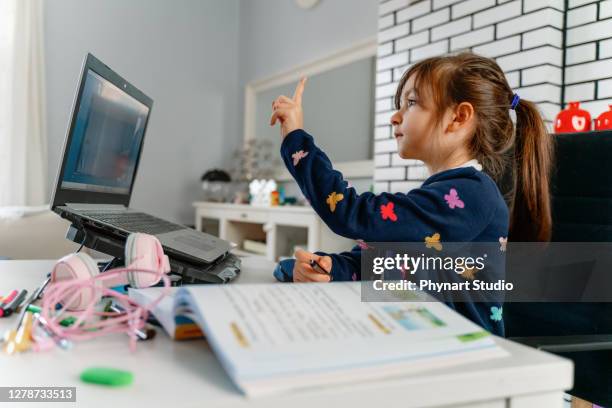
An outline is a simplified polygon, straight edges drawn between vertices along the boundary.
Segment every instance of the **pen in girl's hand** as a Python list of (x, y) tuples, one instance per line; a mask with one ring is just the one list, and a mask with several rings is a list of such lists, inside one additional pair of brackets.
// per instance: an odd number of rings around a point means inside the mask
[(314, 259), (311, 259), (309, 264), (313, 269), (315, 272), (328, 275), (331, 273), (327, 271)]

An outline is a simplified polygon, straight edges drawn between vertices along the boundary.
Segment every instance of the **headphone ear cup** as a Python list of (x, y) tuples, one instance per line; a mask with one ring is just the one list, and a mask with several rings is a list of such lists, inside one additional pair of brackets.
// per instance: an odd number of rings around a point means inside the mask
[[(87, 254), (81, 252), (70, 254), (60, 259), (55, 265), (51, 274), (51, 281), (54, 283), (73, 280), (85, 280), (93, 278), (99, 274), (99, 270), (95, 261)], [(89, 289), (81, 289), (79, 294), (70, 305), (67, 305), (67, 309), (75, 311), (80, 310), (84, 310), (96, 296), (93, 290)]]
[(136, 233), (132, 233), (130, 234), (129, 234), (126, 240), (125, 249), (125, 263), (126, 267), (132, 264), (136, 261), (135, 252), (133, 248), (135, 239), (140, 234)]
[[(143, 288), (153, 286), (159, 282), (160, 277), (149, 272), (160, 271), (160, 266), (163, 262), (159, 258), (159, 250), (161, 246), (158, 239), (152, 235), (140, 233), (134, 233), (129, 235), (126, 241), (125, 251), (126, 267), (134, 270), (127, 273), (129, 285), (138, 288)], [(147, 271), (142, 273), (138, 270)]]
[(159, 239), (155, 238), (157, 250), (157, 255), (159, 263), (158, 266), (158, 270), (162, 273), (168, 273), (171, 271), (171, 267), (170, 263), (169, 258), (163, 251), (163, 247)]

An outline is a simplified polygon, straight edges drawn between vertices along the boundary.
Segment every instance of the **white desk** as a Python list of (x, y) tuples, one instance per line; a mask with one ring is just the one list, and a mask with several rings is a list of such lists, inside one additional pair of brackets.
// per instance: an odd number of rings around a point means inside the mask
[[(130, 353), (125, 335), (119, 335), (76, 344), (71, 351), (56, 350), (40, 353), (30, 352), (14, 356), (0, 355), (0, 386), (77, 386), (77, 404), (67, 402), (65, 406), (118, 408), (123, 407), (237, 407), (241, 406), (260, 407), (373, 407), (380, 406), (425, 407), (502, 408), (562, 407), (562, 391), (571, 388), (573, 379), (573, 364), (567, 360), (498, 338), (497, 342), (510, 352), (513, 357), (484, 361), (480, 363), (435, 370), (390, 381), (358, 384), (249, 400), (239, 393), (203, 340), (183, 342), (173, 342), (161, 331), (154, 340), (138, 344), (136, 352)], [(53, 261), (0, 261), (0, 294), (16, 288), (34, 290), (52, 266)], [(129, 370), (134, 373), (134, 384), (124, 388), (110, 388), (82, 383), (78, 378), (81, 371), (90, 366), (106, 366)], [(272, 281), (271, 268), (273, 264), (260, 258), (250, 257), (243, 260), (243, 271), (238, 283)], [(16, 324), (16, 316), (0, 320), (0, 333)], [(42, 407), (40, 403), (21, 403), (13, 405), (21, 407)], [(53, 403), (52, 407), (60, 407), (61, 403)], [(0, 403), (0, 407), (10, 405)]]

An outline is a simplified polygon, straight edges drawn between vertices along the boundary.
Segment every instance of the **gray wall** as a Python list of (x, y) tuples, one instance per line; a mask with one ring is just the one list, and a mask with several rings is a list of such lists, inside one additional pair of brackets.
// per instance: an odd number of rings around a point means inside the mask
[(49, 170), (49, 184), (55, 180), (73, 97), (82, 61), (87, 52), (91, 52), (151, 97), (154, 103), (138, 175), (136, 180), (132, 205), (175, 221), (193, 224), (193, 212), (190, 203), (200, 196), (199, 178), (206, 169), (226, 164), (242, 133), (235, 116), (236, 107), (241, 101), (238, 85), (238, 65), (239, 0), (47, 0), (45, 10), (45, 26)]
[(240, 75), (241, 83), (263, 78), (328, 55), (333, 52), (353, 45), (357, 42), (377, 36), (378, 1), (374, 0), (322, 0), (319, 5), (309, 10), (303, 10), (297, 7), (294, 0), (242, 0), (240, 4), (240, 54), (241, 58)]
[[(374, 122), (374, 77), (376, 57), (367, 57), (343, 66), (309, 77), (303, 97), (304, 113), (304, 122), (309, 133), (317, 136), (317, 144), (333, 162), (364, 160), (372, 159), (372, 145)], [(269, 123), (271, 112), (270, 102), (280, 95), (292, 96), (297, 83), (290, 83), (257, 93), (255, 113), (255, 136), (259, 139), (271, 140), (275, 153), (280, 150), (281, 142), (279, 126), (271, 127)], [(276, 154), (280, 162), (280, 155)]]
[[(322, 0), (317, 6), (310, 10), (299, 9), (293, 0), (242, 0), (240, 4), (240, 62), (239, 79), (242, 90), (246, 83), (273, 75), (326, 56), (377, 35), (378, 13), (378, 0)], [(372, 179), (350, 180), (359, 192), (370, 188)], [(299, 194), (299, 190), (293, 181), (286, 186), (288, 194)], [(243, 104), (240, 103), (240, 125), (242, 130), (243, 122)], [(308, 110), (306, 104), (303, 109)]]
[(171, 220), (193, 224), (191, 202), (200, 198), (199, 176), (210, 167), (230, 167), (231, 152), (243, 141), (243, 90), (246, 83), (316, 59), (376, 35), (378, 0), (324, 0), (312, 10), (302, 11), (290, 0), (46, 0), (45, 27), (49, 154), (49, 185), (54, 181), (81, 63), (86, 53), (91, 52), (153, 98), (155, 102), (131, 205)]

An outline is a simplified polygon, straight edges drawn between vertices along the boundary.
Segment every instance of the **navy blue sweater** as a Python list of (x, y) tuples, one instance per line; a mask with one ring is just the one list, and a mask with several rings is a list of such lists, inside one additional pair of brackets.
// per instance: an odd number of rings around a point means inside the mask
[[(387, 193), (375, 194), (368, 192), (358, 194), (333, 166), (325, 153), (316, 146), (312, 137), (301, 128), (288, 134), (281, 144), (281, 155), (286, 166), (312, 207), (333, 232), (348, 238), (368, 242), (422, 242), (433, 237), (441, 242), (505, 242), (508, 233), (509, 215), (508, 208), (495, 182), (486, 174), (471, 166), (446, 170), (432, 175), (418, 188), (405, 193)], [(446, 302), (449, 306), (493, 333), (503, 336), (502, 304), (493, 302), (473, 302), (469, 300), (462, 302)], [(322, 255), (329, 255), (332, 259), (332, 275), (334, 281), (361, 279), (361, 251), (358, 245), (351, 250), (337, 254), (316, 253)]]

